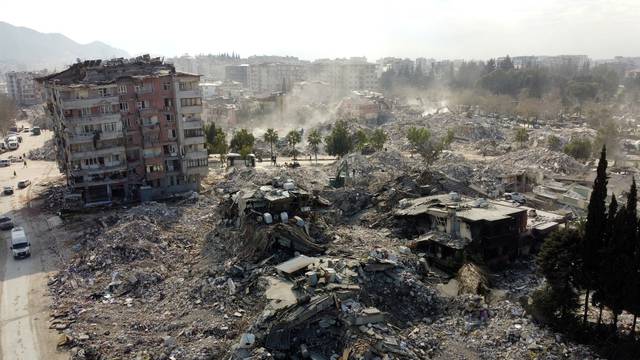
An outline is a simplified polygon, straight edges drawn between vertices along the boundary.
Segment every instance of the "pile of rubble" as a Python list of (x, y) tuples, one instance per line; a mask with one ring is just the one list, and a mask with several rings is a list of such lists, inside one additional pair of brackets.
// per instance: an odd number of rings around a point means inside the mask
[(27, 158), (31, 160), (35, 160), (54, 161), (56, 160), (56, 153), (55, 144), (53, 139), (49, 139), (39, 148), (31, 150), (27, 153)]
[(586, 169), (584, 165), (578, 162), (573, 158), (563, 153), (541, 148), (532, 148), (530, 149), (523, 149), (511, 152), (499, 157), (494, 160), (496, 164), (500, 164), (503, 167), (511, 169), (518, 168), (522, 169), (533, 168), (537, 168), (549, 173), (568, 175), (574, 175), (584, 173)]

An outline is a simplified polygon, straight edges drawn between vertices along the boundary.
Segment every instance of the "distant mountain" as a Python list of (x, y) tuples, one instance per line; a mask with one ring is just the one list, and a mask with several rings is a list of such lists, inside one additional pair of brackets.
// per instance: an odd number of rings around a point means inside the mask
[(79, 44), (65, 36), (57, 33), (45, 34), (26, 27), (17, 27), (5, 22), (0, 21), (0, 70), (36, 70), (44, 68), (51, 69), (55, 67), (59, 69), (75, 62), (77, 58), (84, 59), (100, 59), (129, 56), (126, 51), (112, 47), (104, 43), (97, 41), (86, 44)]

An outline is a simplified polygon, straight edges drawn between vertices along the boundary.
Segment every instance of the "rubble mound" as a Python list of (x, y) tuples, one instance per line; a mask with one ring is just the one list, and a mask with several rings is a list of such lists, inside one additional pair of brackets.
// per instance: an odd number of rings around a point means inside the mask
[(585, 166), (566, 154), (542, 148), (533, 148), (529, 149), (522, 149), (508, 153), (495, 159), (495, 163), (508, 168), (537, 168), (552, 173), (568, 175), (577, 174), (585, 171)]
[(27, 158), (32, 160), (56, 161), (55, 144), (53, 139), (49, 139), (44, 143), (42, 147), (36, 149), (30, 150), (27, 154)]

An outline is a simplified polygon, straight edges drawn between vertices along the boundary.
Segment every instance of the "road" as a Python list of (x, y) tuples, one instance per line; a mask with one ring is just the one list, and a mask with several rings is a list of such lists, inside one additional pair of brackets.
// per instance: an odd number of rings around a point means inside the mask
[[(11, 196), (0, 196), (0, 214), (5, 214), (13, 218), (16, 224), (24, 227), (31, 244), (32, 257), (15, 261), (10, 254), (10, 231), (3, 231), (0, 235), (2, 241), (0, 249), (0, 358), (5, 360), (36, 359), (68, 359), (68, 355), (56, 351), (57, 333), (48, 329), (49, 309), (49, 299), (47, 289), (47, 281), (51, 272), (55, 270), (55, 259), (50, 250), (47, 242), (50, 232), (46, 220), (46, 216), (42, 214), (32, 200), (36, 192), (42, 188), (37, 185), (60, 175), (54, 162), (40, 161), (27, 161), (27, 168), (21, 163), (15, 163), (8, 167), (0, 168), (0, 187), (11, 185), (15, 187), (15, 194)], [(40, 146), (52, 135), (49, 131), (39, 136), (31, 136), (27, 133), (23, 133), (23, 141), (17, 151), (0, 154), (0, 159), (5, 159), (11, 155), (18, 156)], [(18, 190), (16, 186), (17, 181), (24, 178), (30, 179), (33, 184), (26, 189)], [(13, 176), (14, 170), (18, 176)]]

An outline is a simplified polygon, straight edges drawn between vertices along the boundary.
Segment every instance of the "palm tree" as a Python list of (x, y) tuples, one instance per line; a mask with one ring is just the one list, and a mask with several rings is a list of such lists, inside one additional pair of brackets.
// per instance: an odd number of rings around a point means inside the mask
[(316, 164), (316, 166), (318, 162), (317, 155), (319, 150), (319, 146), (322, 142), (322, 137), (319, 130), (317, 129), (313, 129), (309, 134), (307, 138), (307, 141), (311, 149), (315, 156)]
[(264, 141), (269, 143), (270, 145), (271, 157), (273, 160), (273, 144), (278, 141), (278, 133), (273, 128), (269, 128), (264, 134), (263, 139), (264, 137)]
[(301, 140), (301, 135), (299, 131), (295, 130), (291, 130), (286, 136), (287, 143), (292, 147), (293, 155), (293, 159), (296, 160), (296, 158), (297, 152), (295, 147), (297, 143), (300, 143), (302, 139)]

